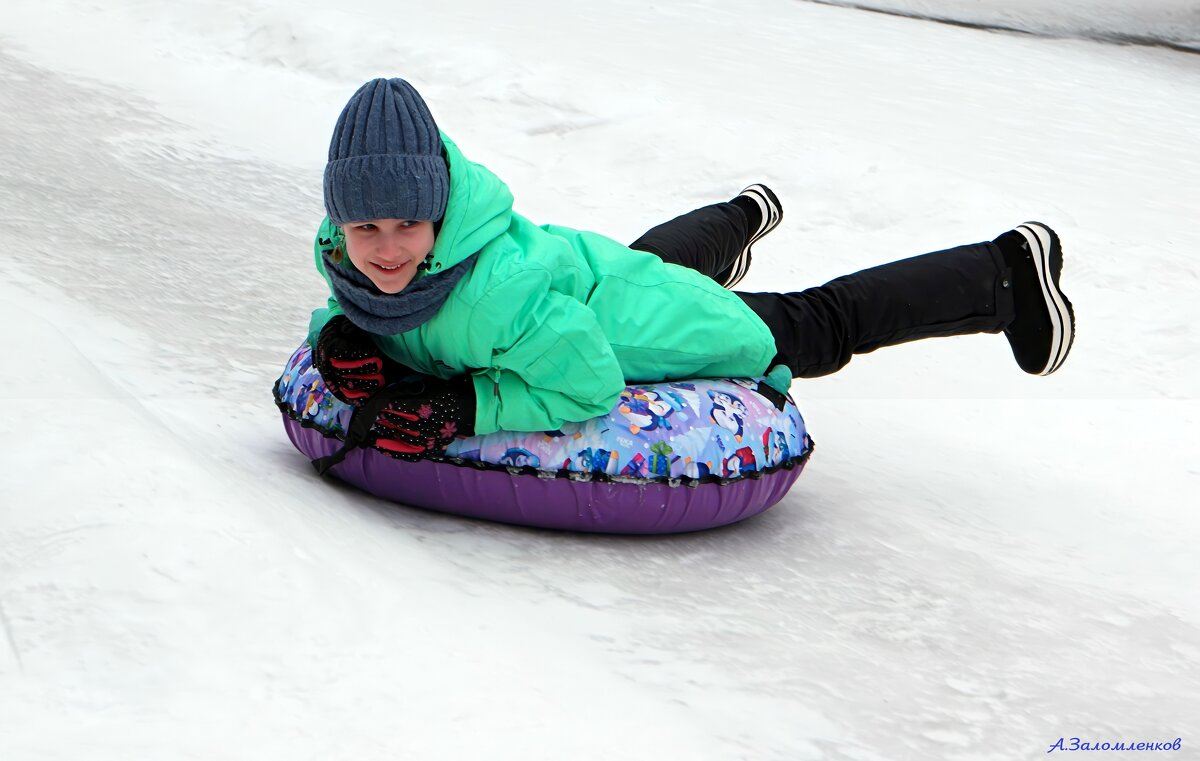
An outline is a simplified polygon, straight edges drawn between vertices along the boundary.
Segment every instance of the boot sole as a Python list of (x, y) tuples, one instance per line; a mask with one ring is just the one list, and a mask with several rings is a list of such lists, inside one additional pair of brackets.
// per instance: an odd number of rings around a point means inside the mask
[(729, 276), (723, 284), (724, 289), (733, 289), (748, 273), (751, 262), (751, 246), (779, 225), (783, 216), (782, 207), (777, 196), (766, 185), (756, 184), (745, 188), (739, 195), (747, 195), (755, 199), (761, 208), (763, 221), (759, 229), (751, 238), (731, 267)]
[(1063, 259), (1061, 244), (1056, 233), (1046, 225), (1036, 222), (1028, 222), (1015, 228), (1028, 242), (1052, 326), (1051, 346), (1045, 367), (1034, 374), (1048, 375), (1054, 372), (1063, 364), (1073, 344), (1075, 329), (1073, 307), (1061, 289), (1060, 282)]

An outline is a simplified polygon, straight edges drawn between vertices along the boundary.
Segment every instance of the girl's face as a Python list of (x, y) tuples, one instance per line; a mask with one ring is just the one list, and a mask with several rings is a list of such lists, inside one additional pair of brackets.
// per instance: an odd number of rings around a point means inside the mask
[(342, 226), (348, 255), (355, 267), (367, 276), (380, 291), (386, 294), (399, 293), (410, 283), (417, 272), (417, 267), (434, 247), (434, 222), (393, 219), (379, 219), (347, 223)]

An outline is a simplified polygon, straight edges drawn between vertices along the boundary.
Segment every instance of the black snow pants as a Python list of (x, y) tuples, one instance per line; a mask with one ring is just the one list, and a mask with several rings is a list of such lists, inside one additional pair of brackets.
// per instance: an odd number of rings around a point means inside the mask
[[(794, 377), (817, 377), (839, 371), (855, 355), (918, 339), (980, 333), (999, 333), (1012, 321), (1014, 307), (1008, 272), (998, 247), (989, 241), (930, 253), (863, 270), (796, 293), (736, 293), (771, 329), (778, 353), (771, 364), (787, 364)], [(655, 254), (668, 263), (689, 267), (721, 283), (748, 240), (746, 213), (726, 201), (695, 210), (650, 229), (630, 247)]]

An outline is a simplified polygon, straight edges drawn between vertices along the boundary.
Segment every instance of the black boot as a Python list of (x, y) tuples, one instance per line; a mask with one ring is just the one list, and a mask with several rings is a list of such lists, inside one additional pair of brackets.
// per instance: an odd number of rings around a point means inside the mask
[(1072, 305), (1060, 289), (1060, 279), (1063, 262), (1062, 248), (1058, 237), (1046, 224), (1028, 222), (998, 237), (994, 242), (1000, 250), (1010, 274), (1014, 303), (1014, 318), (1004, 331), (1017, 362), (1024, 371), (1031, 374), (1047, 375), (1057, 370), (1065, 360), (1073, 343), (1075, 322)]
[(748, 239), (740, 254), (730, 267), (715, 278), (727, 289), (731, 289), (746, 276), (751, 265), (751, 246), (778, 226), (782, 219), (782, 207), (778, 198), (771, 189), (762, 184), (755, 184), (746, 188), (729, 203), (738, 207), (745, 213), (747, 219)]

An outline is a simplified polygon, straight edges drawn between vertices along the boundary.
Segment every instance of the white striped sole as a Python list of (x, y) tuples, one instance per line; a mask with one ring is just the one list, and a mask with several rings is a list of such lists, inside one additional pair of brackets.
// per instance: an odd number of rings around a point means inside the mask
[(1062, 264), (1062, 250), (1056, 235), (1045, 225), (1035, 222), (1028, 222), (1015, 228), (1026, 239), (1035, 265), (1052, 326), (1051, 346), (1046, 365), (1038, 374), (1049, 375), (1058, 369), (1065, 360), (1072, 346), (1075, 332), (1073, 310), (1059, 286)]

